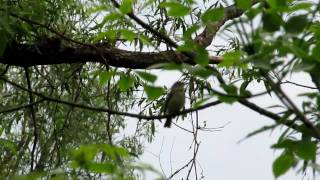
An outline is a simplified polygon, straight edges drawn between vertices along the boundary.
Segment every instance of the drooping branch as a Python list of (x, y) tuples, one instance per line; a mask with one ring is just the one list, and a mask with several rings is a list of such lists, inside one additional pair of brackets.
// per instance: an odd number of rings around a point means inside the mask
[[(177, 113), (170, 114), (166, 115), (155, 115), (149, 116), (141, 114), (137, 114), (128, 112), (122, 112), (111, 109), (110, 109), (103, 107), (97, 107), (81, 104), (71, 102), (63, 100), (58, 99), (44, 95), (38, 92), (30, 90), (29, 89), (22, 86), (3, 77), (0, 77), (0, 80), (2, 80), (7, 83), (22, 90), (35, 95), (41, 98), (41, 102), (43, 100), (45, 101), (57, 103), (61, 104), (75, 108), (83, 109), (85, 110), (99, 112), (106, 112), (113, 115), (117, 115), (130, 117), (140, 119), (149, 120), (164, 119), (170, 117), (174, 117), (174, 116), (186, 114), (201, 110), (203, 110), (207, 108), (221, 104), (222, 102), (218, 100), (193, 108), (186, 109)], [(12, 112), (11, 108), (10, 110), (6, 110), (0, 111), (0, 113), (5, 113)]]

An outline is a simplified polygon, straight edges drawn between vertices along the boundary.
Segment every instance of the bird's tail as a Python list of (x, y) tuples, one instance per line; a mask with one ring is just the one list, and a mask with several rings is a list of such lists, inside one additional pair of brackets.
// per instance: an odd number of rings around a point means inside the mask
[(167, 118), (167, 119), (164, 125), (165, 128), (170, 128), (171, 127), (172, 119), (173, 118)]

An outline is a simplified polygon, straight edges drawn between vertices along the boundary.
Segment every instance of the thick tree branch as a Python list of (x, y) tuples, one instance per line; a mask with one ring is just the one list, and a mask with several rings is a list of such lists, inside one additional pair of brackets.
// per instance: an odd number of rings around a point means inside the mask
[[(105, 57), (107, 60), (109, 65), (117, 67), (121, 67), (135, 69), (144, 69), (156, 64), (174, 62), (178, 63), (182, 63), (195, 64), (191, 58), (185, 56), (178, 52), (173, 51), (153, 52), (136, 52), (123, 50), (115, 48), (98, 47), (99, 51), (91, 47), (86, 46), (72, 47), (62, 47), (57, 50), (51, 50), (50, 51), (51, 47), (47, 47), (49, 51), (45, 50), (40, 53), (37, 49), (37, 45), (30, 45), (24, 44), (12, 43), (12, 45), (7, 48), (2, 58), (0, 58), (0, 63), (10, 65), (26, 67), (40, 65), (68, 64), (73, 63), (83, 63), (92, 62), (105, 64)], [(222, 58), (220, 57), (213, 56), (209, 58), (211, 60), (210, 64), (217, 64), (221, 62)]]

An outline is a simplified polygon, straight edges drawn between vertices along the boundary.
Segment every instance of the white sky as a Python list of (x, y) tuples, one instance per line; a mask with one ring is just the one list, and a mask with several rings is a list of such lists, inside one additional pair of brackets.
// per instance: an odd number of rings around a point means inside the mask
[[(232, 105), (218, 105), (199, 112), (199, 119), (207, 121), (207, 127), (219, 127), (229, 123), (222, 131), (212, 132), (200, 132), (200, 138), (201, 143), (197, 158), (203, 170), (204, 179), (232, 180), (236, 179), (245, 180), (267, 180), (274, 179), (272, 172), (272, 164), (274, 159), (278, 156), (281, 151), (275, 151), (269, 147), (276, 142), (280, 134), (286, 128), (278, 129), (272, 132), (268, 131), (250, 138), (240, 143), (237, 143), (249, 133), (264, 126), (273, 124), (273, 120), (267, 118), (237, 103)], [(193, 150), (188, 150), (192, 140), (192, 136), (184, 131), (174, 126), (169, 129), (163, 128), (160, 123), (158, 129), (154, 142), (150, 144), (145, 144), (146, 150), (140, 162), (148, 163), (160, 171), (161, 171), (160, 163), (166, 175), (169, 176), (171, 171), (171, 165), (173, 172), (180, 168), (189, 161), (192, 156)], [(177, 73), (167, 72), (163, 72), (159, 77), (159, 84), (171, 85), (179, 77)], [(271, 101), (270, 97), (267, 96), (257, 99), (254, 102), (265, 107), (269, 106), (273, 102), (277, 101), (277, 97), (271, 97), (275, 101)], [(292, 170), (278, 179), (280, 180), (287, 180), (302, 179), (302, 175), (296, 175), (296, 170)], [(292, 78), (297, 82), (304, 84), (310, 81), (309, 77), (300, 74)], [(287, 85), (287, 92), (292, 95), (302, 91), (302, 89), (291, 85)], [(186, 177), (188, 168), (181, 173), (176, 175), (174, 179), (181, 179)], [(190, 127), (190, 123), (186, 120), (183, 122), (179, 120), (178, 124), (184, 127)], [(153, 179), (157, 176), (148, 172), (146, 179)], [(202, 171), (198, 167), (198, 172)], [(195, 179), (192, 175), (190, 179)]]

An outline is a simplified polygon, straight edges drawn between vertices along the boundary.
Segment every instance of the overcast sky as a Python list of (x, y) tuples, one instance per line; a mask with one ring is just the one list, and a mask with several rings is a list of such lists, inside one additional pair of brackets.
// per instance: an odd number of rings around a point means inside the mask
[[(203, 170), (204, 179), (232, 180), (236, 179), (245, 180), (267, 180), (274, 179), (272, 172), (272, 164), (274, 159), (278, 156), (281, 151), (275, 151), (269, 147), (276, 142), (280, 134), (286, 128), (279, 128), (275, 131), (271, 132), (269, 131), (255, 136), (240, 143), (238, 142), (249, 133), (263, 126), (273, 124), (273, 120), (267, 118), (239, 104), (236, 103), (232, 105), (218, 105), (199, 112), (199, 117), (200, 121), (207, 121), (207, 127), (219, 127), (228, 124), (221, 131), (213, 132), (201, 132), (199, 138), (201, 143), (197, 158), (199, 162), (198, 172), (201, 172), (200, 165)], [(158, 129), (154, 142), (150, 144), (146, 143), (146, 150), (141, 160), (141, 162), (150, 164), (161, 172), (161, 166), (164, 172), (168, 176), (188, 162), (192, 157), (193, 149), (189, 150), (192, 140), (192, 136), (184, 131), (174, 126), (171, 129), (163, 128), (160, 123)], [(167, 72), (160, 73), (158, 84), (165, 84), (169, 86), (180, 77), (177, 73)], [(253, 99), (254, 102), (264, 107), (274, 104), (274, 102), (278, 102), (276, 97), (267, 96), (259, 98)], [(296, 175), (296, 170), (292, 170), (278, 179), (283, 180), (303, 179), (301, 175)], [(309, 77), (299, 74), (291, 78), (297, 82), (304, 84), (310, 82)], [(303, 91), (301, 88), (290, 85), (286, 85), (286, 89), (291, 96)], [(181, 173), (176, 175), (174, 179), (186, 178), (187, 168)], [(184, 127), (190, 127), (190, 123), (187, 119), (184, 121), (178, 121), (178, 124)], [(146, 179), (152, 179), (158, 176), (148, 173)], [(259, 89), (258, 83), (250, 89)], [(300, 102), (300, 99), (295, 98), (296, 103)]]

